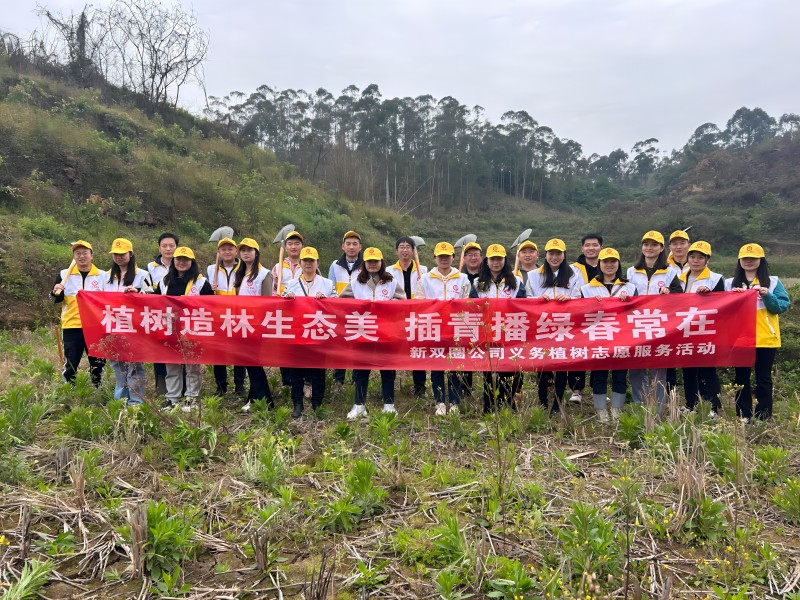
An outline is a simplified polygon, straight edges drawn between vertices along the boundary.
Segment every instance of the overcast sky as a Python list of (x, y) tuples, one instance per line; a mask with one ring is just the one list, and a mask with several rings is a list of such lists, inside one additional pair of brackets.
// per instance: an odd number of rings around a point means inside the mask
[[(494, 123), (506, 110), (523, 110), (561, 136), (581, 142), (585, 154), (605, 154), (619, 147), (629, 151), (634, 142), (655, 136), (664, 150), (682, 146), (697, 126), (710, 121), (722, 127), (739, 106), (761, 107), (776, 119), (788, 112), (800, 113), (800, 85), (796, 68), (800, 57), (800, 1), (796, 0), (288, 0), (186, 0), (183, 5), (194, 9), (202, 27), (210, 33), (210, 52), (205, 68), (207, 94), (222, 97), (234, 89), (248, 94), (260, 85), (313, 91), (323, 86), (335, 95), (349, 85), (377, 83), (384, 97), (430, 95), (438, 99), (450, 95), (469, 107), (480, 104)], [(0, 29), (24, 35), (39, 25), (32, 1), (4, 3)], [(81, 10), (85, 1), (44, 0), (40, 3), (56, 11)], [(200, 93), (186, 94), (184, 104), (196, 111), (203, 107)]]

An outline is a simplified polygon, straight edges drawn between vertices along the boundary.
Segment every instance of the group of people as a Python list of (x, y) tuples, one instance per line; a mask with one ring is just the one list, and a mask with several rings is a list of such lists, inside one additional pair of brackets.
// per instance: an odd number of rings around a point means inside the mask
[[(637, 295), (758, 290), (755, 366), (735, 368), (736, 412), (743, 420), (771, 418), (773, 399), (772, 369), (780, 338), (778, 315), (788, 310), (789, 297), (777, 276), (771, 276), (763, 247), (751, 242), (740, 249), (735, 273), (728, 279), (710, 269), (712, 249), (706, 241), (691, 242), (686, 231), (676, 230), (666, 240), (659, 231), (649, 231), (642, 236), (640, 256), (626, 271), (616, 249), (604, 246), (601, 234), (584, 234), (576, 262), (568, 263), (566, 244), (560, 238), (547, 241), (541, 266), (539, 246), (530, 240), (521, 241), (516, 250), (517, 269), (503, 245), (468, 243), (461, 248), (461, 268), (454, 267), (456, 249), (446, 241), (434, 247), (434, 268), (421, 266), (413, 237), (400, 237), (395, 244), (397, 261), (390, 265), (378, 247), (363, 248), (360, 234), (350, 230), (342, 236), (342, 255), (331, 264), (326, 278), (319, 271), (319, 253), (295, 230), (283, 239), (284, 258), (270, 270), (261, 264), (259, 243), (252, 238), (219, 240), (216, 261), (202, 273), (191, 248), (180, 246), (178, 236), (165, 232), (158, 240), (159, 256), (144, 269), (138, 267), (130, 240), (115, 239), (110, 250), (114, 264), (105, 272), (94, 266), (92, 244), (82, 240), (72, 244), (73, 264), (59, 274), (49, 297), (62, 304), (64, 380), (72, 381), (84, 352), (88, 357), (92, 381), (99, 386), (105, 361), (88, 355), (75, 297), (78, 290), (157, 293), (168, 295), (229, 295), (335, 297), (379, 301), (428, 298), (448, 301), (463, 298), (536, 298), (563, 303), (575, 298), (595, 298), (600, 302), (624, 302)], [(668, 390), (676, 385), (676, 369), (592, 370), (589, 383), (598, 420), (605, 422), (618, 418), (626, 399), (629, 380), (633, 403), (642, 403), (648, 393), (655, 393), (657, 402), (664, 405)], [(163, 395), (166, 408), (181, 402), (188, 411), (199, 398), (204, 365), (155, 364), (156, 395)], [(473, 390), (473, 372), (431, 371), (430, 377), (436, 416), (457, 412), (462, 399)], [(290, 387), (294, 418), (302, 415), (305, 397), (317, 409), (325, 396), (325, 370), (313, 368), (281, 369), (282, 384)], [(693, 411), (701, 398), (711, 403), (710, 416), (715, 419), (720, 408), (720, 381), (714, 367), (682, 368), (686, 410)], [(584, 372), (537, 372), (539, 402), (557, 411), (568, 387), (571, 401), (581, 402), (587, 376)], [(484, 372), (483, 406), (486, 413), (503, 404), (513, 405), (523, 386), (522, 372)], [(141, 402), (144, 395), (145, 365), (111, 360), (116, 381), (115, 396), (133, 404)], [(250, 383), (244, 410), (258, 399), (274, 404), (264, 367), (232, 367), (236, 394), (243, 395), (245, 374)], [(369, 370), (355, 369), (352, 374), (354, 402), (347, 419), (365, 417)], [(380, 370), (383, 412), (394, 412), (396, 370)], [(218, 365), (213, 368), (218, 394), (227, 393), (228, 366)], [(412, 372), (414, 395), (425, 397), (427, 381), (426, 371)], [(335, 385), (344, 384), (345, 370), (334, 371)], [(755, 411), (751, 379), (755, 370)]]

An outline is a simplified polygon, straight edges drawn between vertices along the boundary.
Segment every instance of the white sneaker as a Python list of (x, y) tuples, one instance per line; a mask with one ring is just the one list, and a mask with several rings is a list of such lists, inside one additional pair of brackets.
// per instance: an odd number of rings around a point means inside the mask
[(610, 410), (611, 417), (612, 417), (615, 421), (619, 419), (622, 413), (622, 409), (613, 407)]
[(435, 416), (446, 416), (447, 412), (447, 405), (444, 403), (437, 403), (436, 406), (435, 412)]
[(311, 399), (312, 395), (312, 388), (310, 383), (305, 383), (304, 385), (303, 392), (304, 398), (307, 400)]
[(608, 423), (610, 420), (609, 414), (608, 410), (602, 409), (600, 409), (596, 412), (598, 420), (603, 423)]
[(354, 404), (350, 411), (348, 412), (347, 417), (348, 420), (353, 420), (367, 416), (367, 411), (365, 405)]
[(720, 419), (718, 413), (714, 410), (713, 409), (709, 411), (708, 415), (709, 419), (714, 420)]
[(181, 410), (184, 412), (188, 413), (196, 409), (196, 405), (195, 402), (191, 401), (184, 401), (181, 406)]
[(388, 403), (383, 405), (382, 413), (396, 413), (395, 405), (392, 403)]
[(251, 403), (249, 400), (241, 407), (241, 411), (244, 412), (249, 412), (251, 409)]
[(448, 413), (458, 415), (460, 411), (459, 410), (458, 405), (454, 405), (456, 404), (450, 406)]
[(582, 392), (579, 390), (574, 390), (571, 395), (569, 399), (569, 402), (580, 403), (582, 402)]

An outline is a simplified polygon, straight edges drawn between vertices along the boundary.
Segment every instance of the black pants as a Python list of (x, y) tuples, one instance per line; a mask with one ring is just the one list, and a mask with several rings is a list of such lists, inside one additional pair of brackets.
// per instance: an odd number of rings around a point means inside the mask
[(514, 393), (515, 378), (517, 374), (513, 372), (483, 372), (484, 381), (483, 388), (483, 405), (484, 415), (505, 405), (511, 406)]
[(106, 361), (105, 359), (91, 356), (88, 352), (83, 332), (81, 328), (70, 328), (62, 330), (64, 358), (64, 367), (62, 375), (66, 382), (73, 382), (75, 378), (76, 372), (84, 353), (87, 353), (89, 364), (91, 380), (95, 387), (99, 387), (101, 382), (102, 374)]
[(344, 369), (335, 369), (333, 375), (334, 382), (336, 383), (345, 384), (346, 370)]
[[(370, 370), (353, 369), (353, 377), (355, 386), (354, 403), (362, 405), (365, 403), (367, 394)], [(394, 404), (396, 372), (395, 370), (380, 370), (382, 399), (384, 404)]]
[(426, 371), (412, 370), (412, 375), (414, 394), (420, 396), (424, 394), (426, 387), (426, 382), (427, 376)]
[(586, 371), (581, 371), (577, 372), (575, 371), (571, 371), (567, 373), (567, 385), (571, 391), (579, 391), (583, 390), (586, 386)]
[[(452, 371), (447, 372), (443, 371), (431, 371), (431, 385), (435, 404), (448, 403), (459, 406), (463, 395), (463, 373)], [(447, 379), (447, 384), (444, 380)]]
[(559, 405), (567, 385), (568, 373), (564, 371), (555, 372), (547, 371), (538, 372), (538, 396), (540, 404), (544, 406), (549, 406), (549, 398), (548, 391), (554, 383), (554, 392), (553, 403), (551, 410), (555, 411), (559, 409)]
[[(227, 380), (227, 366), (223, 365), (213, 365), (213, 371), (217, 389), (217, 390), (223, 393), (227, 392), (228, 387)], [(246, 368), (242, 366), (233, 366), (233, 375), (235, 390), (240, 393), (243, 390)]]
[(304, 384), (306, 381), (310, 382), (312, 390), (311, 402), (314, 409), (318, 408), (322, 404), (325, 391), (325, 369), (305, 368), (286, 368), (291, 384), (291, 398), (294, 405), (303, 406), (304, 390)]
[(772, 416), (773, 406), (773, 392), (772, 371), (777, 349), (773, 348), (756, 348), (754, 367), (735, 367), (735, 384), (742, 387), (736, 394), (736, 408), (737, 416), (748, 418), (753, 417), (752, 400), (751, 371), (755, 370), (755, 393), (757, 401), (755, 412), (756, 418), (764, 420), (768, 419)]
[[(595, 370), (591, 372), (591, 385), (593, 395), (607, 394), (608, 388), (609, 371), (601, 371)], [(627, 388), (627, 370), (611, 370), (611, 385), (612, 393), (626, 394)]]
[(687, 408), (693, 410), (700, 398), (704, 399), (711, 402), (713, 411), (717, 411), (721, 409), (721, 403), (719, 397), (721, 389), (717, 372), (715, 367), (697, 367), (693, 368), (683, 368), (684, 390)]
[(247, 366), (246, 370), (250, 383), (248, 397), (248, 401), (263, 400), (265, 399), (271, 407), (274, 407), (274, 403), (268, 380), (264, 368), (260, 366)]

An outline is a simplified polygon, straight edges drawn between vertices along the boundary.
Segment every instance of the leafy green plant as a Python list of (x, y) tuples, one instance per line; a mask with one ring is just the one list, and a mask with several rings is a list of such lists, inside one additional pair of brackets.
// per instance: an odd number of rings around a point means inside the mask
[(346, 580), (346, 584), (358, 590), (362, 590), (367, 591), (371, 590), (378, 591), (385, 587), (385, 582), (389, 579), (389, 574), (382, 571), (392, 562), (389, 560), (382, 561), (375, 565), (369, 566), (361, 560), (357, 560), (355, 573)]
[(534, 590), (534, 581), (527, 572), (525, 568), (518, 560), (514, 560), (503, 557), (495, 557), (495, 569), (487, 583), (491, 590), (486, 595), (491, 598), (501, 598), (505, 600), (526, 600), (533, 597), (529, 594)]
[(441, 570), (435, 578), (434, 583), (436, 591), (443, 600), (465, 600), (475, 595), (470, 593), (465, 593), (457, 588), (463, 584), (463, 579), (460, 573), (455, 570)]
[(33, 385), (27, 384), (26, 385), (10, 387), (0, 398), (0, 426), (12, 439), (13, 443), (18, 444), (28, 443), (32, 440), (39, 422), (49, 408), (46, 404), (36, 401)]
[(559, 530), (558, 536), (564, 554), (571, 562), (573, 573), (583, 573), (587, 564), (591, 564), (594, 571), (603, 576), (616, 573), (621, 563), (621, 554), (613, 529), (613, 523), (596, 507), (576, 501), (572, 506), (565, 526)]
[(705, 497), (700, 500), (690, 500), (690, 514), (684, 525), (684, 531), (689, 541), (716, 542), (725, 538), (728, 523), (724, 515), (727, 507), (722, 503), (709, 497)]
[(361, 507), (356, 504), (350, 496), (344, 496), (334, 500), (328, 507), (322, 517), (322, 523), (325, 528), (335, 532), (340, 532), (347, 533), (356, 527), (361, 514)]
[(374, 480), (377, 470), (375, 463), (366, 459), (359, 459), (354, 465), (351, 473), (346, 480), (346, 484), (353, 502), (361, 508), (361, 518), (369, 517), (382, 512), (385, 508), (384, 501), (388, 494), (387, 489), (375, 485)]
[(737, 586), (738, 589), (734, 591), (730, 591), (726, 588), (714, 583), (713, 588), (715, 594), (719, 600), (746, 600), (749, 596), (749, 591), (748, 586)]
[(60, 532), (54, 537), (41, 532), (37, 533), (39, 539), (34, 542), (34, 546), (38, 552), (52, 556), (68, 555), (74, 553), (75, 543), (75, 534), (70, 530)]
[[(179, 511), (160, 501), (149, 500), (147, 507), (147, 539), (144, 544), (143, 560), (146, 570), (154, 580), (160, 580), (165, 572), (173, 578), (176, 568), (184, 559), (193, 557), (199, 545), (195, 532), (197, 516), (193, 511), (185, 507)], [(132, 541), (130, 525), (124, 525), (119, 528), (120, 535), (129, 543)]]
[(782, 448), (771, 445), (766, 445), (756, 450), (755, 455), (756, 463), (753, 472), (753, 476), (755, 480), (765, 484), (777, 484), (786, 480), (791, 475), (791, 469), (789, 463), (789, 455), (788, 451)]
[(213, 427), (204, 424), (198, 427), (192, 427), (185, 421), (179, 420), (173, 430), (163, 434), (163, 438), (171, 448), (172, 455), (180, 470), (192, 469), (206, 462), (215, 450), (217, 442), (217, 434)]
[(187, 596), (191, 590), (191, 585), (181, 583), (182, 577), (180, 566), (176, 566), (172, 572), (164, 571), (161, 574), (161, 578), (156, 580), (155, 585), (148, 591), (161, 597), (168, 597), (173, 598)]
[(629, 410), (623, 411), (619, 418), (617, 430), (617, 434), (621, 440), (626, 441), (632, 448), (638, 448), (641, 444), (645, 434), (644, 409), (642, 406), (634, 406)]
[(800, 477), (795, 477), (784, 482), (776, 492), (773, 497), (773, 502), (782, 512), (784, 517), (788, 522), (796, 524), (800, 522)]
[(706, 434), (705, 439), (707, 454), (717, 473), (727, 481), (733, 481), (738, 480), (743, 470), (743, 461), (741, 453), (737, 445), (735, 437), (730, 433), (726, 431), (711, 431)]
[(54, 564), (49, 560), (43, 562), (35, 559), (24, 564), (18, 580), (9, 587), (5, 592), (2, 598), (4, 600), (32, 600), (38, 596), (38, 590), (50, 581), (50, 574), (54, 568)]
[(264, 486), (268, 489), (275, 489), (284, 482), (287, 469), (281, 445), (276, 437), (268, 436), (259, 448), (243, 452), (240, 472), (249, 479)]
[(431, 529), (432, 550), (431, 557), (438, 566), (453, 566), (461, 568), (470, 563), (471, 557), (469, 544), (456, 515), (445, 511), (441, 511), (440, 522)]
[(683, 423), (673, 424), (665, 421), (655, 425), (653, 432), (644, 436), (646, 446), (655, 457), (671, 461), (675, 461), (682, 437), (684, 427)]
[(61, 431), (65, 434), (79, 439), (91, 441), (102, 439), (112, 434), (114, 425), (108, 413), (104, 408), (96, 406), (84, 406), (80, 405), (72, 408), (61, 420), (58, 426)]

